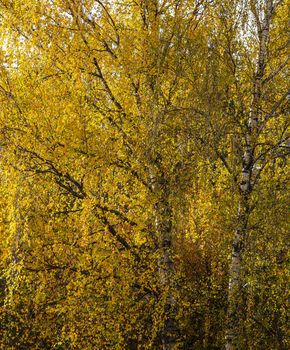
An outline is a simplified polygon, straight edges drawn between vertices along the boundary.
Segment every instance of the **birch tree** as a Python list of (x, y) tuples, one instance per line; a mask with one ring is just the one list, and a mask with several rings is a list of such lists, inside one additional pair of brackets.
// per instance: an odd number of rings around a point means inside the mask
[[(277, 33), (277, 24), (281, 19), (286, 8), (287, 4), (282, 2), (264, 1), (254, 1), (247, 3), (237, 2), (231, 10), (226, 2), (221, 5), (220, 19), (222, 28), (221, 34), (226, 38), (225, 44), (226, 56), (229, 60), (228, 66), (234, 79), (233, 93), (235, 90), (236, 96), (229, 95), (231, 106), (229, 111), (232, 115), (234, 123), (240, 124), (240, 144), (236, 146), (237, 154), (241, 157), (238, 163), (241, 167), (240, 171), (233, 163), (229, 164), (229, 158), (224, 156), (229, 152), (220, 151), (218, 144), (214, 142), (212, 147), (217, 156), (221, 161), (236, 184), (239, 198), (237, 221), (237, 226), (235, 231), (229, 272), (230, 276), (228, 294), (228, 327), (226, 333), (226, 349), (237, 349), (242, 345), (238, 342), (241, 338), (243, 314), (245, 313), (245, 308), (243, 295), (245, 286), (247, 285), (243, 270), (245, 266), (243, 260), (244, 253), (247, 248), (251, 227), (251, 215), (259, 203), (255, 200), (257, 188), (263, 170), (275, 155), (276, 150), (287, 141), (286, 131), (288, 126), (285, 116), (285, 109), (288, 93), (285, 74), (289, 57), (286, 51), (287, 41), (283, 37), (283, 28), (279, 27), (280, 34)], [(267, 135), (272, 128), (271, 123), (276, 119), (276, 136), (270, 141)], [(237, 35), (243, 35), (240, 46), (237, 46)], [(248, 77), (243, 76), (243, 69), (248, 69)], [(275, 85), (276, 78), (279, 83)]]
[(287, 1), (227, 1), (185, 0), (103, 1), (81, 0), (32, 1), (2, 0), (0, 4), (0, 32), (2, 44), (0, 58), (0, 93), (1, 199), (0, 205), (1, 293), (1, 346), (11, 350), (28, 349), (131, 349), (237, 349), (241, 348), (286, 347), (287, 307), (285, 288), (287, 256), (284, 245), (286, 241), (286, 160), (288, 146), (286, 114), (289, 106), (287, 80)]

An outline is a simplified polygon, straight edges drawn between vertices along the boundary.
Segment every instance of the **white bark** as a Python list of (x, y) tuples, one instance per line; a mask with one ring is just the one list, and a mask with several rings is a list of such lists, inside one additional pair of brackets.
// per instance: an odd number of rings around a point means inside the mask
[(177, 320), (177, 314), (178, 308), (175, 296), (176, 285), (175, 280), (175, 271), (172, 248), (173, 248), (172, 225), (172, 212), (169, 201), (169, 186), (164, 176), (165, 175), (158, 175), (152, 168), (151, 175), (152, 189), (157, 198), (157, 201), (155, 205), (155, 227), (158, 238), (159, 257), (158, 258), (158, 272), (161, 290), (165, 293), (164, 304), (164, 322), (160, 336), (162, 344), (162, 350), (174, 350), (178, 346), (179, 328)]
[(246, 242), (248, 227), (248, 222), (251, 211), (251, 194), (253, 190), (252, 185), (252, 180), (255, 164), (255, 145), (260, 123), (262, 122), (260, 118), (261, 112), (262, 80), (264, 76), (265, 68), (267, 57), (267, 47), (269, 36), (270, 23), (273, 10), (273, 5), (272, 0), (264, 0), (265, 4), (265, 9), (262, 21), (259, 18), (255, 8), (254, 11), (258, 31), (259, 43), (259, 51), (255, 77), (254, 75), (252, 101), (250, 110), (248, 123), (246, 127), (245, 144), (245, 148), (243, 158), (243, 167), (241, 171), (239, 188), (240, 198), (237, 221), (237, 227), (234, 235), (229, 273), (230, 275), (228, 289), (228, 309), (227, 314), (228, 322), (226, 332), (226, 350), (237, 350), (240, 348), (239, 343), (239, 333), (243, 315), (243, 289), (242, 285), (243, 273), (243, 253), (246, 246)]

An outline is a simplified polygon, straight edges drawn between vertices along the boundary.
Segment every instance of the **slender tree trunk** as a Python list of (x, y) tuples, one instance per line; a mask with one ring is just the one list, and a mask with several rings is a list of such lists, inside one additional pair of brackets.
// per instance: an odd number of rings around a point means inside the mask
[(226, 333), (226, 350), (233, 350), (238, 349), (238, 342), (240, 330), (240, 326), (243, 315), (243, 255), (247, 233), (248, 220), (250, 215), (249, 200), (249, 194), (242, 193), (237, 218), (238, 224), (235, 233), (233, 243), (230, 270), (230, 278), (228, 288), (228, 308), (227, 315), (228, 321)]
[(259, 50), (257, 62), (256, 73), (254, 77), (253, 86), (252, 102), (245, 134), (245, 146), (243, 158), (243, 165), (240, 177), (239, 189), (240, 195), (240, 199), (237, 220), (237, 225), (233, 241), (231, 260), (229, 271), (228, 300), (226, 339), (226, 350), (239, 350), (239, 340), (241, 325), (244, 316), (243, 297), (243, 254), (246, 247), (246, 240), (248, 233), (248, 223), (252, 208), (251, 197), (253, 189), (253, 174), (255, 167), (255, 147), (258, 135), (259, 127), (262, 122), (261, 117), (262, 80), (264, 75), (267, 56), (267, 47), (269, 36), (270, 23), (273, 11), (273, 0), (264, 0), (265, 9), (262, 20), (254, 1), (252, 4), (252, 11), (256, 21), (259, 43)]
[(163, 324), (160, 335), (162, 350), (172, 350), (177, 349), (180, 332), (177, 317), (178, 307), (175, 295), (176, 295), (176, 288), (175, 269), (173, 257), (172, 216), (172, 210), (169, 201), (169, 197), (170, 191), (168, 181), (166, 180), (164, 175), (157, 175), (155, 176), (151, 174), (152, 182), (152, 189), (157, 199), (155, 206), (155, 227), (158, 240), (159, 257), (158, 260), (158, 272), (161, 290), (162, 290), (164, 303), (163, 305), (164, 309)]
[(175, 295), (176, 284), (175, 277), (175, 270), (172, 251), (173, 246), (172, 233), (172, 211), (168, 199), (168, 190), (165, 182), (161, 177), (161, 181), (164, 185), (162, 196), (156, 206), (157, 217), (156, 226), (158, 234), (159, 244), (159, 248), (161, 253), (159, 258), (158, 267), (160, 282), (163, 291), (165, 291), (164, 312), (164, 323), (161, 335), (162, 343), (162, 350), (171, 350), (176, 349), (178, 337), (179, 337), (179, 329), (177, 319), (176, 320), (178, 310)]
[[(160, 97), (162, 93), (159, 80), (159, 73), (151, 76), (148, 81), (149, 89), (152, 93), (152, 99), (148, 114), (152, 116), (152, 128), (149, 134), (149, 164), (151, 183), (151, 188), (155, 198), (155, 229), (158, 240), (158, 272), (159, 282), (163, 300), (163, 323), (160, 334), (160, 339), (162, 350), (173, 350), (177, 349), (179, 336), (179, 326), (177, 320), (178, 307), (176, 297), (176, 286), (175, 269), (173, 257), (172, 216), (172, 210), (169, 198), (171, 190), (169, 180), (171, 174), (165, 174), (162, 163), (162, 154), (159, 154), (158, 146), (162, 138), (162, 126), (164, 122), (164, 106), (160, 105)], [(144, 30), (149, 31), (151, 40), (148, 51), (152, 51), (152, 58), (156, 59), (157, 42), (162, 47), (164, 45), (161, 40), (162, 33), (160, 11), (160, 4), (158, 0), (146, 0), (141, 2), (142, 17), (144, 25)], [(164, 51), (160, 50), (160, 54), (163, 58), (158, 57), (156, 63), (156, 71), (164, 69), (163, 55), (168, 51), (164, 49)], [(145, 57), (146, 62), (149, 57)]]

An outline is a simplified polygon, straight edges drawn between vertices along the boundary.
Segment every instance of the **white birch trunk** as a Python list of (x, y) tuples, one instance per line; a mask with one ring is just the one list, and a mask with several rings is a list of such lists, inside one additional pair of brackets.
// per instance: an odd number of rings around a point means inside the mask
[(272, 0), (264, 0), (265, 7), (263, 19), (260, 21), (256, 8), (252, 9), (255, 17), (258, 31), (259, 43), (259, 52), (257, 62), (256, 72), (253, 83), (253, 91), (252, 100), (248, 123), (246, 127), (245, 144), (245, 148), (243, 158), (243, 167), (241, 172), (239, 185), (240, 199), (237, 220), (237, 225), (233, 241), (231, 260), (229, 271), (228, 300), (226, 339), (226, 350), (236, 350), (240, 349), (239, 342), (239, 334), (244, 312), (243, 307), (243, 253), (246, 246), (246, 240), (248, 232), (248, 222), (251, 210), (252, 177), (255, 164), (255, 145), (257, 140), (259, 125), (262, 121), (260, 119), (260, 114), (262, 90), (262, 79), (264, 74), (267, 56), (267, 45), (269, 37), (269, 31), (273, 8), (273, 4)]
[(175, 271), (172, 248), (173, 248), (172, 225), (172, 212), (169, 201), (169, 187), (164, 175), (155, 175), (152, 169), (151, 176), (152, 183), (151, 187), (157, 198), (157, 201), (155, 207), (155, 227), (158, 240), (159, 255), (158, 260), (158, 272), (161, 290), (164, 294), (164, 321), (160, 337), (162, 345), (162, 350), (173, 350), (177, 348), (179, 335), (179, 328), (177, 320), (177, 314), (178, 308), (175, 296), (176, 285), (175, 278)]

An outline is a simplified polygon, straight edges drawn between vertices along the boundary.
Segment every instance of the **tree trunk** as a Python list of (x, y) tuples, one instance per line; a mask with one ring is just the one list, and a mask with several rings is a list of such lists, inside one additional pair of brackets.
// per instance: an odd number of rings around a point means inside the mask
[(165, 293), (164, 314), (164, 323), (161, 335), (162, 343), (162, 350), (171, 350), (175, 349), (179, 334), (179, 330), (178, 323), (176, 319), (178, 309), (174, 293), (176, 288), (174, 260), (173, 262), (172, 249), (173, 244), (172, 237), (172, 211), (168, 202), (167, 189), (164, 189), (164, 196), (157, 204), (157, 219), (156, 226), (158, 234), (160, 254), (158, 265), (159, 276), (162, 289)]
[(177, 317), (178, 308), (175, 295), (176, 290), (175, 269), (172, 250), (173, 246), (172, 227), (172, 210), (169, 201), (169, 185), (163, 174), (155, 177), (151, 174), (152, 182), (152, 189), (157, 198), (155, 206), (155, 227), (158, 240), (159, 257), (158, 258), (158, 272), (161, 290), (163, 294), (163, 301), (164, 299), (163, 310), (164, 314), (163, 319), (163, 324), (160, 335), (160, 339), (162, 346), (162, 350), (172, 350), (177, 349), (180, 332)]
[(233, 242), (230, 270), (230, 276), (228, 288), (228, 308), (227, 315), (228, 321), (226, 333), (226, 350), (233, 350), (238, 349), (238, 342), (240, 330), (240, 326), (243, 314), (243, 255), (247, 232), (247, 226), (250, 213), (248, 195), (242, 194), (237, 220), (238, 222)]
[(233, 241), (231, 260), (229, 271), (228, 300), (226, 340), (226, 350), (236, 350), (240, 348), (239, 343), (240, 332), (242, 321), (244, 316), (243, 299), (243, 254), (246, 247), (246, 240), (248, 233), (248, 222), (252, 210), (251, 205), (251, 194), (253, 190), (253, 174), (255, 167), (255, 148), (260, 124), (262, 123), (261, 114), (262, 80), (264, 75), (267, 56), (267, 47), (269, 36), (270, 23), (273, 11), (273, 0), (264, 0), (265, 7), (262, 21), (256, 7), (255, 2), (251, 3), (251, 9), (255, 18), (259, 41), (259, 50), (256, 69), (256, 73), (254, 77), (253, 84), (252, 102), (245, 134), (245, 147), (243, 157), (243, 165), (240, 177), (239, 189), (240, 197), (237, 221), (237, 225)]

